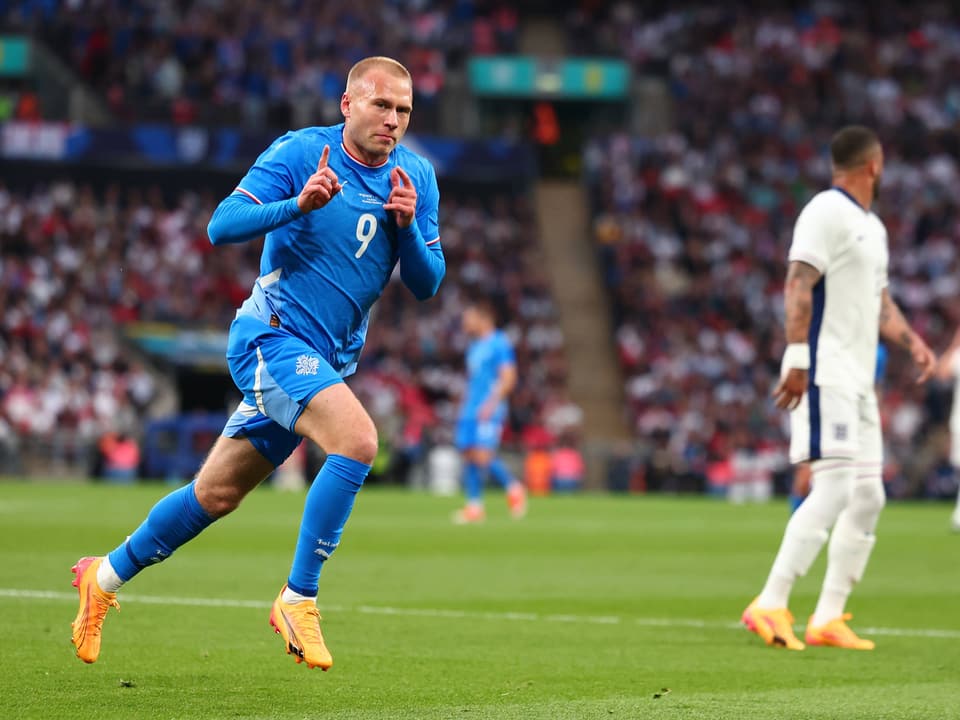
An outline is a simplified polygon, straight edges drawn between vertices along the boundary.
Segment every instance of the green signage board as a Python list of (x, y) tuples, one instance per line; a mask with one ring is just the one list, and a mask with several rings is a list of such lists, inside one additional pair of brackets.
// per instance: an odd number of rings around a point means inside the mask
[(0, 76), (13, 77), (25, 76), (29, 68), (29, 41), (22, 37), (0, 35)]
[(621, 100), (628, 97), (630, 74), (627, 64), (619, 60), (603, 59), (573, 59), (549, 60), (525, 56), (474, 57), (469, 61), (468, 72), (471, 89), (476, 95), (527, 98)]

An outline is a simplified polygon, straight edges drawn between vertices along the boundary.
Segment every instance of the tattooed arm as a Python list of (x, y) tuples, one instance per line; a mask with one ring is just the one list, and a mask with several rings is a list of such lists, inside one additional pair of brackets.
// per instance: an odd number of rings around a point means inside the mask
[[(821, 273), (810, 264), (800, 261), (790, 261), (785, 286), (785, 334), (788, 345), (807, 344), (813, 308), (813, 288), (821, 278)], [(809, 355), (806, 360), (806, 368), (784, 366), (782, 370), (780, 382), (774, 392), (777, 407), (791, 410), (796, 408), (807, 389), (809, 374)]]
[(888, 291), (885, 287), (882, 291), (879, 328), (881, 338), (891, 343), (909, 351), (914, 362), (918, 367), (920, 371), (917, 382), (922, 383), (929, 379), (935, 370), (937, 362), (934, 354), (919, 335), (912, 329), (899, 308), (890, 296)]

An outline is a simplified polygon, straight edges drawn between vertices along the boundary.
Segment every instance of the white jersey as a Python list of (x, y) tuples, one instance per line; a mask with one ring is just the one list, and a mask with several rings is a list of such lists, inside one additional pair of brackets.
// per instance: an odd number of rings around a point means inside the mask
[(887, 285), (888, 248), (886, 230), (882, 222), (873, 212), (864, 210), (854, 198), (840, 188), (832, 188), (816, 195), (802, 210), (797, 220), (788, 259), (808, 263), (823, 275), (813, 290), (813, 310), (808, 339), (811, 353), (810, 382), (819, 386), (840, 386), (860, 393), (870, 391), (874, 382), (882, 291)]

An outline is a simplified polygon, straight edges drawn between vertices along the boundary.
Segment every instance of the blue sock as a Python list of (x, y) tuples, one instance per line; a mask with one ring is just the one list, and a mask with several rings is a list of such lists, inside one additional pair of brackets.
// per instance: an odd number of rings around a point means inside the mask
[(290, 590), (308, 597), (317, 595), (319, 578), (322, 566), (338, 546), (345, 524), (351, 513), (356, 496), (370, 470), (370, 466), (342, 455), (329, 455), (308, 491), (293, 563), (287, 584)]
[(214, 521), (202, 507), (196, 497), (194, 486), (192, 482), (166, 496), (154, 505), (144, 522), (132, 533), (128, 539), (109, 554), (110, 563), (120, 578), (126, 582), (147, 566), (160, 562), (168, 557), (179, 547), (195, 537)]
[(513, 475), (502, 460), (498, 457), (494, 457), (489, 465), (490, 475), (505, 489), (509, 488), (514, 482)]
[(483, 475), (479, 466), (472, 462), (467, 462), (464, 468), (463, 479), (464, 492), (468, 503), (478, 503), (482, 502), (483, 485)]
[(805, 498), (801, 496), (791, 493), (788, 497), (788, 501), (791, 515), (800, 507), (803, 502)]

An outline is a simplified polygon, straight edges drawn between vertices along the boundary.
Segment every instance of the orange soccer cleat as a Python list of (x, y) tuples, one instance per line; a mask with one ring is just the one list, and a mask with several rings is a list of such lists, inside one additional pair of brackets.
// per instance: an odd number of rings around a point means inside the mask
[(71, 569), (76, 576), (72, 585), (78, 588), (80, 603), (76, 618), (72, 624), (72, 642), (76, 649), (76, 656), (88, 664), (96, 661), (100, 653), (102, 624), (109, 608), (114, 607), (119, 611), (120, 607), (115, 593), (102, 590), (97, 582), (97, 571), (103, 559), (99, 557), (83, 557)]
[(483, 506), (475, 503), (469, 503), (454, 513), (453, 518), (454, 524), (460, 525), (482, 523), (485, 519), (485, 511)]
[(527, 493), (525, 487), (518, 482), (514, 482), (508, 489), (506, 493), (506, 499), (510, 514), (515, 519), (520, 519), (526, 516), (527, 512)]
[(827, 646), (860, 650), (872, 650), (876, 647), (873, 641), (861, 638), (845, 623), (852, 618), (851, 614), (847, 613), (819, 627), (812, 626), (813, 617), (810, 617), (805, 636), (806, 643), (812, 646)]
[(324, 642), (319, 623), (321, 618), (315, 603), (309, 600), (293, 604), (285, 603), (282, 598), (285, 585), (273, 604), (270, 616), (270, 623), (285, 641), (287, 654), (293, 655), (297, 663), (306, 662), (308, 668), (320, 667), (325, 672), (333, 665), (333, 659)]
[(767, 645), (786, 648), (792, 650), (805, 650), (805, 645), (795, 635), (793, 629), (793, 617), (787, 608), (769, 609), (757, 608), (755, 599), (744, 611), (741, 618), (742, 622), (748, 629), (761, 637)]

